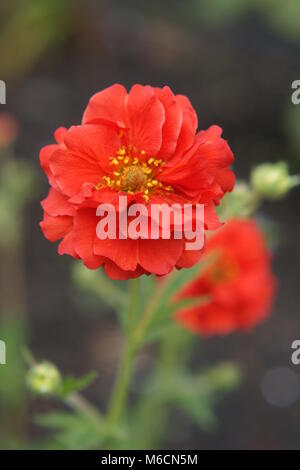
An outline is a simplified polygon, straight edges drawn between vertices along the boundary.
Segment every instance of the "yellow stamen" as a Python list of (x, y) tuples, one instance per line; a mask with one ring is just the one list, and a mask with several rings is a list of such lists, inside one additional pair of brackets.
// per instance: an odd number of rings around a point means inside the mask
[[(162, 166), (164, 162), (160, 159), (156, 159), (151, 157), (146, 161), (142, 161), (137, 157), (138, 151), (136, 148), (129, 145), (128, 147), (122, 147), (117, 151), (116, 156), (109, 156), (110, 164), (118, 167), (116, 171), (112, 171), (112, 176), (104, 176), (99, 184), (94, 187), (97, 189), (101, 189), (105, 187), (119, 191), (127, 192), (128, 194), (133, 195), (136, 193), (142, 193), (144, 200), (148, 203), (151, 194), (156, 191), (158, 192), (165, 191), (174, 191), (171, 185), (166, 186), (161, 182), (155, 179), (155, 175), (159, 174)], [(145, 150), (141, 150), (138, 154), (143, 155), (146, 154)]]

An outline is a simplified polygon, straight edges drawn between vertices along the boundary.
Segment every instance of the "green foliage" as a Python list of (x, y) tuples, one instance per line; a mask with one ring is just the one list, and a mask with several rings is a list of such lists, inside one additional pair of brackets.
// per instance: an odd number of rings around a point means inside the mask
[(17, 319), (12, 318), (2, 320), (0, 324), (0, 338), (6, 342), (6, 348), (7, 364), (4, 366), (0, 366), (0, 402), (5, 403), (6, 407), (15, 407), (22, 403), (25, 390), (24, 377), (25, 373), (21, 355), (21, 345), (23, 345), (26, 339), (26, 335), (22, 321), (18, 321)]
[(299, 19), (300, 15), (300, 4), (299, 0), (256, 0), (256, 6), (259, 12), (261, 12), (270, 27), (280, 35), (296, 42), (300, 41)]
[(227, 25), (235, 22), (245, 16), (251, 8), (251, 2), (244, 0), (192, 0), (191, 5), (192, 10), (196, 18), (202, 23), (216, 26)]
[(13, 247), (18, 243), (21, 233), (21, 213), (25, 206), (31, 199), (35, 191), (35, 185), (36, 181), (34, 171), (31, 166), (22, 160), (18, 160), (1, 155), (0, 164), (1, 175), (0, 178), (0, 245), (7, 247)]
[(96, 380), (98, 376), (97, 372), (91, 372), (79, 378), (77, 378), (70, 376), (65, 376), (63, 379), (61, 388), (59, 394), (62, 397), (66, 397), (70, 394), (76, 392), (81, 391), (88, 387), (90, 385)]
[(48, 443), (47, 447), (70, 450), (81, 450), (97, 448), (102, 440), (103, 436), (98, 424), (95, 423), (82, 414), (70, 412), (50, 412), (50, 413), (38, 416), (35, 420), (36, 424), (54, 432), (51, 439)]
[(71, 11), (70, 7), (72, 4), (71, 0), (33, 0), (29, 1), (25, 0), (21, 0), (14, 5), (12, 1), (11, 7), (6, 14), (6, 20), (2, 27), (0, 34), (0, 50), (2, 78), (7, 79), (17, 78), (23, 75), (43, 54), (47, 49), (63, 40), (69, 32), (70, 28)]

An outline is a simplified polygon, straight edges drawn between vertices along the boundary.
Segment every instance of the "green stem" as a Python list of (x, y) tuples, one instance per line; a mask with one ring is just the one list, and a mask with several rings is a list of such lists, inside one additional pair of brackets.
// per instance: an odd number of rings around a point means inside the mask
[(120, 365), (118, 374), (111, 400), (107, 417), (107, 423), (109, 432), (111, 432), (118, 422), (122, 415), (126, 403), (129, 390), (130, 380), (133, 372), (134, 362), (136, 351), (135, 345), (133, 339), (134, 335), (133, 335), (139, 303), (139, 282), (136, 278), (130, 281), (130, 295), (128, 313), (128, 329), (127, 346)]
[[(135, 439), (139, 439), (134, 448), (147, 449), (154, 449), (158, 448), (165, 431), (171, 411), (170, 403), (164, 401), (161, 396), (159, 389), (155, 392), (150, 394), (142, 399), (137, 409), (137, 422), (142, 424), (141, 431)], [(193, 338), (189, 333), (187, 334), (179, 329), (175, 329), (166, 335), (163, 340), (161, 345), (158, 364), (149, 383), (165, 383), (169, 380), (172, 380), (173, 374), (178, 372), (178, 369), (185, 367), (189, 359), (191, 350), (194, 343)]]
[(144, 339), (153, 316), (161, 299), (167, 288), (171, 278), (157, 287), (156, 292), (148, 306), (137, 324), (137, 315), (139, 304), (139, 280), (130, 280), (130, 295), (128, 313), (128, 327), (127, 346), (120, 365), (118, 374), (107, 415), (107, 422), (108, 434), (114, 431), (115, 427), (121, 419), (127, 401), (130, 383), (133, 372), (136, 355), (143, 344)]
[(108, 431), (109, 434), (114, 431), (114, 428), (118, 423), (123, 413), (123, 410), (126, 404), (127, 399), (128, 395), (130, 382), (133, 371), (134, 361), (135, 357), (135, 353), (134, 349), (129, 345), (126, 351), (121, 362), (119, 372), (113, 393), (111, 400), (109, 409), (107, 417), (107, 421)]
[(128, 310), (128, 334), (130, 337), (136, 325), (136, 320), (138, 311), (139, 303), (139, 279), (134, 279), (130, 281), (130, 294)]
[(103, 427), (103, 420), (97, 409), (92, 405), (81, 395), (77, 392), (73, 392), (64, 399), (65, 403), (79, 413), (85, 416), (99, 428), (102, 433)]

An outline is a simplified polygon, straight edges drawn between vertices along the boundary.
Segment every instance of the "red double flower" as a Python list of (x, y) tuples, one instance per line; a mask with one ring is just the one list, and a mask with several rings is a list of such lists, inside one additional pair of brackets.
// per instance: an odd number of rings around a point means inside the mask
[(183, 298), (208, 299), (203, 303), (180, 311), (177, 315), (177, 320), (189, 329), (204, 335), (225, 334), (238, 330), (247, 330), (263, 320), (269, 314), (275, 292), (276, 282), (270, 268), (270, 257), (263, 235), (255, 222), (250, 220), (232, 220), (227, 223), (208, 240), (205, 256), (214, 254), (216, 258), (207, 269), (188, 285), (184, 289), (179, 296)]
[(150, 273), (165, 275), (175, 268), (190, 267), (200, 259), (200, 251), (185, 251), (185, 239), (140, 239), (136, 240), (128, 239), (100, 240), (96, 234), (97, 217), (96, 208), (101, 203), (110, 203), (117, 207), (119, 194), (127, 196), (128, 205), (134, 202), (146, 204), (149, 209), (152, 204), (204, 204), (205, 228), (212, 230), (220, 226), (215, 207), (226, 192), (233, 190), (234, 176), (229, 167), (233, 161), (233, 155), (226, 141), (221, 138), (222, 130), (216, 126), (197, 133), (197, 116), (188, 99), (181, 95), (174, 95), (168, 87), (156, 88), (149, 86), (134, 85), (128, 94), (123, 86), (116, 84), (94, 95), (91, 99), (84, 113), (81, 125), (69, 129), (61, 128), (56, 131), (55, 136), (57, 143), (43, 148), (40, 155), (41, 166), (48, 177), (51, 187), (48, 197), (42, 202), (44, 217), (41, 226), (46, 238), (52, 242), (62, 239), (58, 248), (59, 254), (68, 254), (83, 261), (87, 267), (93, 269), (104, 266), (106, 273), (114, 279), (127, 279)]

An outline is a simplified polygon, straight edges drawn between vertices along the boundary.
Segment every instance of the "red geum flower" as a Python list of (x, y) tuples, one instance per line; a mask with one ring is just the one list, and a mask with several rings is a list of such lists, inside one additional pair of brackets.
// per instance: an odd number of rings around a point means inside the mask
[(234, 176), (229, 167), (233, 161), (233, 155), (226, 141), (221, 138), (222, 130), (216, 126), (197, 133), (197, 115), (186, 96), (173, 94), (169, 87), (153, 88), (149, 86), (134, 85), (128, 94), (123, 86), (116, 84), (94, 95), (91, 99), (84, 113), (81, 125), (69, 129), (59, 128), (55, 134), (57, 143), (43, 148), (40, 155), (41, 165), (47, 176), (51, 187), (48, 197), (42, 202), (44, 217), (41, 227), (47, 239), (53, 242), (62, 238), (58, 248), (59, 254), (68, 254), (83, 261), (88, 268), (95, 269), (103, 265), (107, 274), (114, 279), (127, 279), (150, 273), (161, 275), (167, 274), (174, 268), (190, 267), (199, 260), (200, 251), (186, 251), (184, 239), (135, 240), (129, 239), (101, 240), (96, 237), (96, 225), (99, 220), (96, 215), (96, 208), (101, 203), (110, 203), (118, 208), (117, 203), (119, 194), (127, 196), (128, 205), (134, 202), (147, 204), (148, 209), (154, 203), (180, 204), (201, 203), (205, 205), (205, 228), (211, 230), (220, 226), (215, 207), (226, 192), (233, 190)]
[(208, 296), (207, 302), (201, 305), (184, 309), (177, 314), (177, 320), (187, 328), (203, 335), (222, 334), (227, 334), (236, 330), (248, 330), (261, 321), (268, 315), (274, 297), (276, 282), (270, 267), (270, 258), (263, 235), (254, 220), (232, 220), (227, 223), (208, 240), (206, 248), (205, 256), (212, 255), (216, 257), (209, 267), (202, 272), (199, 277), (184, 288), (178, 297), (185, 298), (194, 298), (202, 296)]

